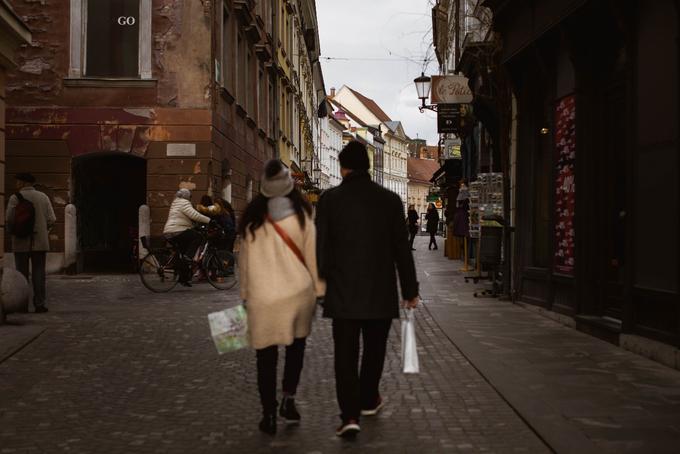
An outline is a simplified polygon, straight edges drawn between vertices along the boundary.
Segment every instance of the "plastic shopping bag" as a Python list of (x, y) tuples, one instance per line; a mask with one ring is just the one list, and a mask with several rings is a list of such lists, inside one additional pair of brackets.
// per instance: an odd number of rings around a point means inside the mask
[(419, 363), (416, 342), (415, 326), (414, 309), (407, 309), (405, 318), (402, 322), (401, 326), (402, 356), (403, 373), (419, 373)]
[(247, 324), (247, 313), (243, 305), (239, 305), (234, 307), (217, 312), (211, 313), (208, 316), (211, 334), (217, 350), (220, 355), (229, 352), (238, 350), (247, 347), (249, 344)]

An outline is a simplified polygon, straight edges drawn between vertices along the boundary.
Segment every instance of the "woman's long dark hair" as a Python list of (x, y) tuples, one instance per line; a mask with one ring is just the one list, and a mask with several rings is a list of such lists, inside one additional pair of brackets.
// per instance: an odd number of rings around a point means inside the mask
[[(243, 239), (248, 231), (254, 236), (256, 230), (264, 224), (268, 210), (268, 202), (269, 198), (259, 193), (249, 204), (241, 217), (238, 232)], [(287, 196), (292, 202), (295, 213), (302, 228), (305, 227), (306, 215), (312, 215), (312, 208), (308, 201), (304, 198), (298, 189), (294, 188)], [(272, 160), (265, 166), (265, 178), (271, 178), (278, 174), (283, 168), (282, 162)]]

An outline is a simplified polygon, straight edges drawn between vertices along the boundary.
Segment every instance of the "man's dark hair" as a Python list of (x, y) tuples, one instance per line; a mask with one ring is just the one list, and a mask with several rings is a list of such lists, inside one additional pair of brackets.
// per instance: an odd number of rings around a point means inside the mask
[(370, 166), (370, 163), (366, 147), (358, 141), (354, 140), (351, 141), (343, 148), (338, 157), (341, 167), (351, 170), (369, 170)]

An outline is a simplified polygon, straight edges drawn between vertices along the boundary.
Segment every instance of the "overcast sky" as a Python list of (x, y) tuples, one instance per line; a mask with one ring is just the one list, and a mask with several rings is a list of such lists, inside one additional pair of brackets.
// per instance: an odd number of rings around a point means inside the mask
[[(437, 144), (436, 115), (428, 111), (422, 114), (416, 109), (419, 103), (413, 82), (423, 68), (423, 59), (429, 56), (430, 62), (426, 74), (436, 73), (437, 65), (431, 46), (432, 41), (431, 0), (316, 0), (323, 72), (327, 93), (333, 87), (339, 88), (346, 85), (375, 100), (393, 120), (400, 120), (409, 136), (424, 138), (431, 144)], [(326, 57), (339, 58), (343, 60), (327, 60)]]

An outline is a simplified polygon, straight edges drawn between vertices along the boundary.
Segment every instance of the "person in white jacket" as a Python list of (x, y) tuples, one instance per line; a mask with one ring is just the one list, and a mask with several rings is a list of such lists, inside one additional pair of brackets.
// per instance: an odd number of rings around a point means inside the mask
[[(201, 245), (203, 239), (199, 232), (193, 229), (195, 222), (206, 224), (210, 222), (210, 218), (197, 211), (191, 204), (191, 192), (184, 188), (177, 191), (176, 196), (171, 205), (166, 223), (163, 232), (164, 236), (176, 246), (182, 254), (186, 256), (186, 262), (193, 260), (197, 250)], [(181, 275), (179, 280), (182, 285), (190, 286), (189, 281), (191, 277), (191, 266), (187, 263), (187, 269)]]

